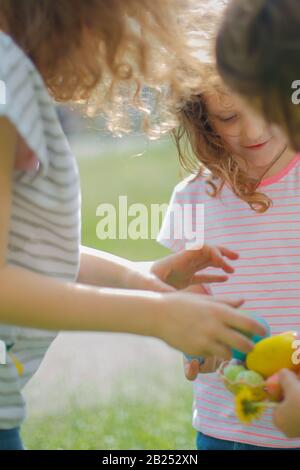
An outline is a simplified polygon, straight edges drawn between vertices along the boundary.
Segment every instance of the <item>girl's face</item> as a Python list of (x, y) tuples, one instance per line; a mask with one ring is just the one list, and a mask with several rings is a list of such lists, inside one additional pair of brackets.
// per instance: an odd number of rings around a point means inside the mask
[(227, 146), (237, 160), (243, 159), (251, 167), (262, 168), (270, 164), (275, 157), (282, 151), (287, 143), (287, 139), (280, 133), (269, 126), (258, 116), (234, 95), (215, 93), (213, 94), (208, 94), (205, 99), (210, 122), (213, 128)]

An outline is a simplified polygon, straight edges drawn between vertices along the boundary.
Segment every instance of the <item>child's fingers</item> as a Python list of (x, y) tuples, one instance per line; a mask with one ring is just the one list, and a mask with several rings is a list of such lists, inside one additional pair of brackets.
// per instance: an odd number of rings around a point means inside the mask
[(227, 248), (222, 246), (217, 246), (218, 250), (220, 251), (222, 255), (227, 257), (228, 259), (235, 260), (239, 258), (239, 254), (238, 253), (231, 250)]
[(206, 358), (205, 357), (205, 361), (203, 365), (201, 365), (200, 369), (200, 373), (203, 374), (211, 373), (216, 372), (225, 359), (223, 358), (218, 358), (214, 356)]
[(232, 352), (230, 348), (224, 343), (219, 342), (215, 341), (217, 342), (212, 343), (208, 351), (208, 355), (218, 357), (223, 359), (224, 360), (230, 360), (232, 357)]
[(218, 267), (222, 269), (226, 272), (231, 274), (235, 271), (233, 267), (226, 261), (222, 252), (219, 248), (220, 247), (213, 247), (211, 253), (211, 266)]
[(224, 327), (218, 331), (218, 336), (220, 341), (225, 344), (236, 350), (241, 351), (245, 353), (250, 353), (248, 352), (252, 351), (254, 345), (252, 341), (248, 338), (242, 334), (229, 328)]
[(285, 393), (285, 394), (292, 390), (295, 386), (299, 387), (299, 379), (296, 374), (286, 369), (284, 369), (280, 371), (279, 376), (279, 381)]
[(188, 378), (186, 379), (191, 381), (195, 380), (200, 371), (200, 367), (199, 362), (197, 359), (193, 359), (191, 362), (184, 360), (184, 365), (185, 377)]
[(214, 301), (214, 302), (228, 305), (229, 307), (238, 308), (242, 306), (245, 302), (245, 300), (243, 299), (226, 298), (221, 296), (211, 296), (210, 301)]
[(197, 274), (193, 276), (192, 281), (193, 284), (202, 283), (219, 283), (226, 282), (229, 278), (228, 276), (224, 275), (209, 275), (201, 274)]
[[(257, 334), (261, 336), (265, 336), (266, 331), (263, 325), (254, 319), (247, 315), (243, 315), (236, 310), (222, 308), (219, 313), (220, 313), (220, 318), (231, 328), (236, 330), (243, 331), (254, 334)], [(223, 301), (224, 304), (227, 301)]]

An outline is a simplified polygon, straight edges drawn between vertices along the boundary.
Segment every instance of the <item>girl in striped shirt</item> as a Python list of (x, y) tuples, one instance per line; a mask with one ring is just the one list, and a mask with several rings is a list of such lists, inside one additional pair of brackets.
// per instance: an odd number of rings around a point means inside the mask
[[(299, 0), (272, 1), (268, 0), (231, 0), (221, 25), (217, 40), (217, 58), (219, 72), (228, 85), (246, 100), (253, 110), (264, 116), (265, 120), (280, 127), (288, 137), (290, 144), (296, 151), (300, 151), (300, 110), (299, 106), (300, 70), (299, 54), (300, 48), (300, 15)], [(280, 375), (281, 384), (284, 390), (284, 399), (274, 412), (274, 421), (277, 427), (289, 437), (300, 437), (300, 382), (294, 374), (288, 371), (282, 371)]]
[[(178, 90), (191, 85), (177, 66), (177, 61), (193, 62), (186, 49), (184, 36), (177, 29), (179, 11), (173, 1), (133, 0), (62, 0), (58, 2), (51, 0), (0, 0), (0, 130), (1, 154), (0, 187), (0, 264), (0, 340), (5, 342), (8, 351), (7, 364), (0, 366), (0, 449), (22, 448), (18, 430), (26, 415), (22, 389), (38, 368), (49, 346), (59, 330), (88, 330), (126, 332), (159, 337), (174, 347), (192, 354), (208, 351), (209, 355), (219, 352), (229, 356), (230, 346), (236, 346), (247, 352), (254, 345), (234, 329), (247, 330), (263, 334), (263, 330), (257, 323), (238, 314), (233, 307), (240, 306), (240, 301), (211, 301), (191, 293), (176, 293), (177, 288), (183, 289), (204, 280), (193, 275), (201, 266), (214, 265), (230, 273), (232, 269), (224, 258), (235, 259), (236, 255), (229, 250), (209, 248), (184, 253), (154, 263), (145, 274), (134, 263), (80, 246), (80, 189), (77, 165), (57, 118), (53, 101), (86, 103), (96, 110), (102, 103), (109, 114), (111, 126), (115, 128), (125, 127), (125, 116), (119, 108), (130, 97), (141, 108), (138, 97), (140, 79), (157, 88), (159, 84), (170, 84)], [(197, 291), (199, 287), (191, 286), (191, 290)], [(213, 278), (224, 282), (224, 277)]]
[[(195, 206), (200, 203), (204, 205), (204, 230), (206, 243), (222, 243), (226, 246), (233, 246), (239, 255), (235, 265), (235, 272), (225, 284), (211, 284), (210, 294), (223, 296), (240, 295), (246, 299), (244, 310), (258, 314), (269, 322), (273, 335), (290, 330), (300, 330), (300, 243), (299, 239), (300, 221), (300, 155), (289, 147), (287, 138), (280, 132), (275, 132), (227, 89), (219, 77), (213, 60), (203, 60), (201, 71), (204, 82), (200, 93), (181, 104), (178, 113), (181, 124), (175, 135), (181, 162), (188, 171), (195, 174), (176, 186), (158, 241), (176, 252), (181, 250), (187, 240), (177, 237), (170, 241), (165, 234), (174, 233), (174, 207), (191, 205), (189, 222), (195, 232), (203, 229), (195, 215)], [(194, 382), (193, 424), (197, 432), (197, 448), (203, 450), (300, 449), (300, 439), (288, 439), (273, 424), (271, 411), (249, 426), (243, 425), (236, 418), (232, 396), (226, 389), (215, 372), (220, 358), (205, 360), (204, 366), (200, 366), (197, 360), (185, 364), (186, 377)]]

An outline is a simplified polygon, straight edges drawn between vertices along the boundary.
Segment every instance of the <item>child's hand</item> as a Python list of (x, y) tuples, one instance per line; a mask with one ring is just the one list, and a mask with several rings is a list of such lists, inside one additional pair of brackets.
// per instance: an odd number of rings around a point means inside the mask
[(225, 258), (233, 261), (239, 258), (239, 255), (225, 247), (204, 245), (202, 249), (196, 250), (185, 250), (169, 256), (155, 262), (152, 266), (151, 272), (157, 276), (163, 282), (177, 289), (184, 289), (192, 285), (199, 284), (207, 283), (224, 282), (229, 279), (227, 275), (196, 274), (200, 271), (208, 267), (214, 267), (219, 268), (226, 273), (230, 274), (234, 272), (234, 268), (227, 262)]
[(300, 381), (296, 374), (288, 370), (284, 370), (279, 373), (279, 381), (284, 393), (284, 399), (276, 408), (273, 415), (274, 423), (287, 437), (292, 438), (300, 437)]
[(132, 263), (127, 268), (125, 277), (122, 283), (122, 287), (127, 289), (150, 290), (160, 292), (171, 292), (180, 289), (186, 289), (192, 292), (202, 294), (210, 294), (208, 286), (204, 286), (204, 283), (224, 282), (228, 280), (228, 275), (218, 275), (198, 274), (199, 271), (208, 267), (217, 267), (228, 273), (234, 273), (234, 268), (224, 259), (236, 260), (240, 255), (224, 247), (215, 247), (204, 245), (202, 249), (198, 250), (185, 250), (175, 254), (166, 257), (153, 263), (150, 263), (151, 267), (149, 267), (149, 263)]
[(224, 299), (189, 293), (177, 292), (164, 294), (163, 302), (157, 316), (156, 335), (172, 346), (188, 355), (205, 357), (214, 356), (225, 359), (230, 359), (232, 355), (231, 348), (247, 353), (253, 349), (254, 344), (239, 331), (248, 332), (254, 334), (265, 335), (265, 330), (262, 325), (248, 316), (242, 315), (235, 309), (241, 306), (244, 301)]
[(189, 362), (184, 356), (183, 360), (184, 364), (184, 370), (185, 376), (189, 381), (194, 381), (199, 373), (211, 373), (215, 372), (223, 361), (224, 360), (214, 357), (205, 358), (205, 362), (201, 365), (196, 358)]

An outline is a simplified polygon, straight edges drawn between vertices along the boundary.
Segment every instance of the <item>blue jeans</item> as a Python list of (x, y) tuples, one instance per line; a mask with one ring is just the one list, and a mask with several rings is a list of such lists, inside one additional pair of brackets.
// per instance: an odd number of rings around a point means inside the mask
[[(262, 447), (253, 445), (230, 441), (223, 440), (212, 437), (198, 432), (196, 441), (198, 450), (231, 450), (229, 451), (236, 450), (285, 450), (278, 448)], [(300, 450), (300, 449), (293, 448), (287, 450)]]
[(0, 430), (0, 451), (3, 450), (24, 450), (24, 449), (20, 435), (20, 429), (18, 428), (13, 428), (15, 429), (7, 430)]

